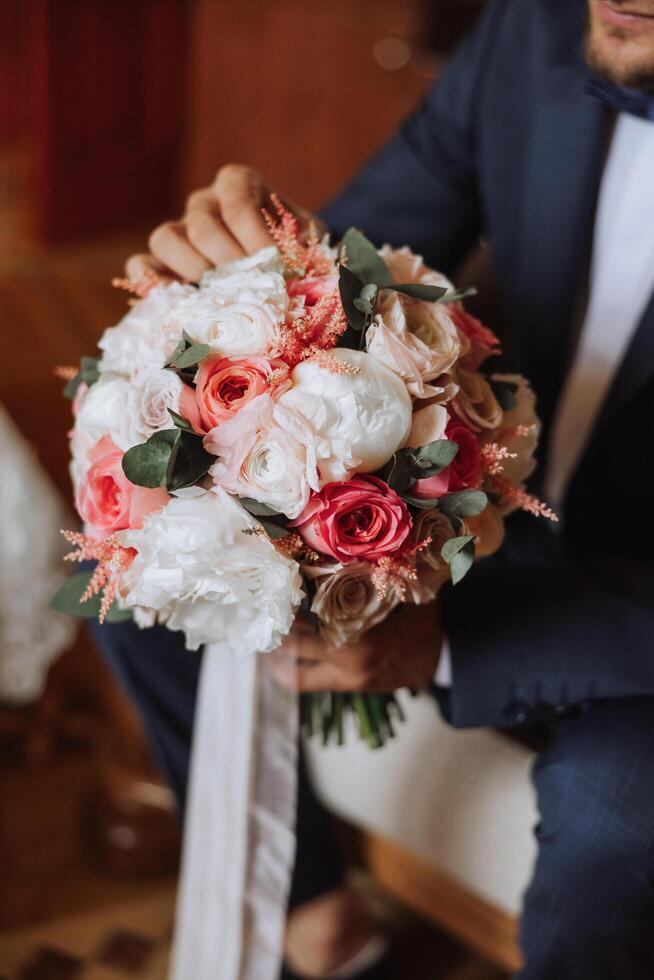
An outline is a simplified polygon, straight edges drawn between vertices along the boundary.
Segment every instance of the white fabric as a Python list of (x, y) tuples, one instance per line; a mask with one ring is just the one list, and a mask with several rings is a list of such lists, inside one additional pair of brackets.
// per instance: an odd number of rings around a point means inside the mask
[(71, 527), (71, 521), (55, 489), (40, 465), (32, 448), (23, 438), (5, 410), (0, 406), (0, 700), (19, 704), (35, 700), (41, 695), (51, 661), (72, 644), (77, 628), (75, 621), (50, 609), (49, 602), (66, 575), (62, 558), (67, 549), (59, 532), (62, 527)]
[(452, 686), (452, 665), (450, 644), (445, 636), (441, 643), (441, 652), (437, 669), (434, 681), (437, 686), (445, 688)]
[(619, 115), (602, 181), (595, 224), (590, 282), (590, 298), (573, 364), (562, 393), (553, 427), (551, 447), (546, 472), (545, 497), (555, 509), (560, 509), (567, 486), (586, 444), (611, 382), (633, 336), (654, 287), (654, 123), (629, 115)]
[(294, 831), (297, 777), (297, 696), (280, 688), (265, 668), (263, 656), (239, 658), (231, 648), (216, 644), (205, 647), (195, 722), (188, 810), (185, 823), (183, 866), (178, 901), (176, 930), (171, 976), (175, 980), (277, 980), (282, 955), (286, 908), (295, 851)]

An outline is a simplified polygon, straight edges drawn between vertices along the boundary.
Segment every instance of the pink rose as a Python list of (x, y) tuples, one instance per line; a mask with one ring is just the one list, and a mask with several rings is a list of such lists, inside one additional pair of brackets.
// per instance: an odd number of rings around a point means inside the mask
[(476, 371), (480, 365), (490, 356), (500, 354), (501, 350), (500, 342), (496, 335), (479, 320), (466, 311), (462, 303), (450, 303), (447, 308), (452, 320), (469, 342), (469, 349), (462, 358), (463, 365), (470, 371)]
[(411, 517), (404, 501), (380, 479), (370, 476), (357, 476), (346, 482), (328, 484), (312, 496), (307, 506), (298, 519), (292, 522), (306, 543), (317, 551), (344, 562), (356, 559), (375, 560), (400, 549), (410, 533), (412, 525)]
[(478, 438), (465, 424), (451, 419), (445, 430), (444, 437), (457, 444), (459, 448), (456, 457), (450, 465), (438, 475), (416, 482), (411, 491), (412, 495), (419, 499), (437, 499), (445, 494), (479, 486), (483, 475), (483, 463)]
[(122, 468), (123, 451), (116, 446), (108, 435), (99, 440), (89, 454), (90, 466), (77, 491), (76, 500), (77, 510), (86, 524), (91, 535), (102, 538), (121, 530), (141, 527), (147, 515), (162, 508), (170, 499), (168, 493), (162, 488), (150, 489), (134, 485), (126, 477)]
[(262, 356), (238, 357), (210, 356), (203, 361), (197, 374), (195, 391), (188, 386), (184, 387), (180, 399), (180, 412), (193, 426), (196, 431), (205, 433), (230, 418), (247, 403), (270, 389), (276, 370), (281, 378), (288, 377), (288, 368), (282, 360), (270, 360)]
[(290, 297), (304, 297), (305, 308), (313, 306), (324, 297), (334, 292), (338, 285), (338, 275), (331, 275), (329, 276), (307, 276), (303, 278), (290, 280), (287, 285), (287, 291)]

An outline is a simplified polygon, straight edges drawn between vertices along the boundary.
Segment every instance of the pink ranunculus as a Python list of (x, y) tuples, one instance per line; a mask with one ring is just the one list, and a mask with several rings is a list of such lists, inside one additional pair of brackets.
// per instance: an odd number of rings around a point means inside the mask
[(372, 561), (400, 550), (409, 535), (412, 527), (411, 517), (404, 501), (380, 479), (372, 476), (357, 476), (346, 482), (328, 484), (312, 496), (305, 510), (293, 523), (305, 542), (317, 551), (344, 562), (359, 559)]
[[(186, 385), (180, 399), (180, 411), (198, 432), (205, 433), (229, 419), (251, 400), (270, 390), (276, 375), (281, 378), (288, 377), (288, 369), (284, 362), (278, 359), (271, 360), (263, 356), (233, 357), (210, 356), (203, 361), (197, 374), (195, 392)], [(283, 381), (274, 385), (277, 392), (283, 387)]]
[(463, 365), (470, 371), (476, 371), (481, 364), (490, 356), (500, 354), (501, 350), (500, 342), (496, 335), (478, 319), (467, 312), (462, 303), (450, 303), (447, 308), (452, 320), (468, 341), (469, 349), (462, 358)]
[(460, 446), (457, 454), (451, 465), (437, 475), (416, 482), (411, 491), (412, 495), (419, 499), (437, 499), (447, 493), (479, 487), (483, 474), (483, 462), (478, 438), (466, 425), (455, 420), (450, 420), (445, 430), (444, 437)]
[(338, 275), (331, 275), (329, 276), (307, 276), (300, 279), (292, 279), (287, 284), (287, 291), (290, 297), (304, 297), (304, 302), (306, 307), (312, 307), (323, 298), (333, 292), (338, 286)]
[(126, 477), (122, 468), (123, 451), (116, 446), (109, 436), (104, 436), (89, 453), (90, 466), (77, 491), (76, 500), (77, 510), (87, 526), (89, 534), (101, 538), (121, 530), (141, 527), (147, 515), (162, 508), (170, 499), (168, 493), (162, 488), (150, 489), (134, 485)]

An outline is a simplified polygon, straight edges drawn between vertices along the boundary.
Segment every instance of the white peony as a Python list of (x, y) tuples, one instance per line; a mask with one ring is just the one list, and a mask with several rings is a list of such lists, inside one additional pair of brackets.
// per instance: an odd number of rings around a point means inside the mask
[(136, 373), (131, 380), (127, 399), (128, 439), (131, 446), (144, 442), (157, 431), (174, 428), (168, 409), (179, 412), (179, 400), (183, 385), (177, 374), (172, 371), (151, 365), (143, 368)]
[(250, 497), (293, 519), (301, 513), (308, 502), (311, 489), (319, 490), (314, 441), (303, 417), (289, 407), (276, 404), (267, 393), (253, 399), (227, 421), (221, 423), (205, 436), (205, 448), (219, 457), (218, 462), (211, 468), (210, 473), (215, 482), (225, 489), (242, 497)]
[(103, 353), (100, 364), (100, 371), (117, 373), (129, 376), (146, 365), (163, 367), (181, 336), (181, 330), (168, 316), (172, 307), (184, 297), (198, 292), (192, 287), (174, 283), (167, 286), (156, 286), (145, 298), (134, 304), (124, 318), (116, 325), (106, 330), (98, 345)]
[(282, 395), (279, 403), (294, 410), (304, 417), (315, 438), (317, 462), (322, 485), (328, 482), (346, 480), (355, 472), (369, 473), (377, 470), (387, 462), (398, 448), (404, 445), (411, 427), (412, 404), (404, 382), (368, 353), (339, 348), (325, 355), (350, 367), (350, 372), (332, 372), (311, 359), (300, 363), (292, 373), (293, 387)]
[(282, 555), (265, 534), (253, 533), (261, 528), (236, 500), (218, 487), (195, 498), (173, 498), (164, 509), (146, 518), (142, 529), (121, 532), (122, 543), (138, 552), (131, 566), (122, 575), (121, 591), (125, 605), (141, 607), (141, 617), (149, 610), (156, 613), (158, 621), (185, 633), (187, 648), (195, 650), (205, 643), (223, 642), (234, 652), (243, 655), (274, 650), (289, 631), (302, 598), (301, 579), (297, 563)]
[(169, 322), (175, 324), (179, 335), (184, 329), (194, 341), (207, 344), (215, 351), (225, 356), (275, 353), (280, 339), (280, 327), (290, 306), (284, 276), (280, 270), (277, 248), (268, 249), (205, 274), (198, 289), (178, 299), (173, 305), (168, 318)]

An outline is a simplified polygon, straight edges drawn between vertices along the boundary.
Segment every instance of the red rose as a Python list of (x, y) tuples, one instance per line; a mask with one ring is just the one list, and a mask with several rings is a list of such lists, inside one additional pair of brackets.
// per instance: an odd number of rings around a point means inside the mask
[(445, 431), (445, 438), (457, 444), (459, 448), (456, 457), (450, 465), (438, 475), (415, 482), (411, 492), (417, 499), (437, 499), (447, 493), (480, 486), (483, 474), (483, 462), (477, 437), (466, 425), (458, 421), (450, 420)]
[(460, 331), (469, 341), (470, 349), (461, 359), (464, 365), (468, 370), (475, 371), (489, 356), (501, 353), (500, 342), (496, 335), (479, 320), (466, 311), (461, 303), (452, 303), (447, 306), (450, 316)]
[(321, 491), (313, 494), (303, 513), (293, 523), (308, 546), (343, 562), (360, 559), (373, 561), (401, 548), (410, 533), (413, 524), (405, 502), (380, 479), (370, 476), (357, 476), (346, 482), (326, 484)]

